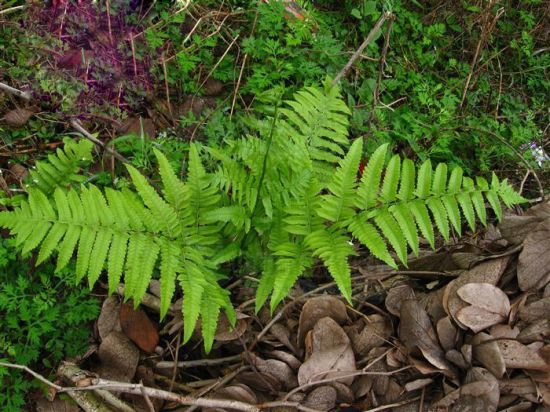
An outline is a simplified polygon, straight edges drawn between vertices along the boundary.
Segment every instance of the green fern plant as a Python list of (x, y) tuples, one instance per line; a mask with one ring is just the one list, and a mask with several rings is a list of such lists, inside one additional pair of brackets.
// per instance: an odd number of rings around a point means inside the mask
[(84, 139), (77, 141), (67, 137), (63, 139), (64, 145), (64, 149), (58, 148), (55, 154), (48, 155), (47, 160), (37, 161), (35, 166), (30, 172), (26, 187), (36, 187), (41, 190), (44, 194), (52, 194), (57, 187), (65, 187), (83, 182), (85, 177), (80, 174), (81, 169), (92, 161), (92, 155), (93, 143)]
[[(351, 279), (348, 257), (355, 254), (354, 241), (359, 241), (377, 257), (392, 267), (397, 267), (394, 256), (406, 266), (409, 250), (418, 254), (420, 234), (434, 247), (436, 230), (447, 240), (452, 227), (460, 235), (463, 218), (473, 229), (476, 217), (486, 224), (486, 200), (500, 220), (502, 214), (500, 200), (509, 207), (523, 201), (508, 183), (493, 176), (490, 184), (482, 178), (472, 179), (463, 176), (459, 167), (448, 172), (446, 165), (440, 164), (434, 169), (429, 161), (416, 168), (411, 160), (393, 156), (386, 162), (388, 146), (381, 146), (371, 157), (359, 182), (357, 177), (362, 151), (362, 140), (357, 138), (347, 150), (347, 110), (336, 89), (328, 87), (324, 89), (306, 88), (277, 111), (272, 119), (256, 121), (258, 134), (227, 142), (223, 149), (206, 148), (201, 156), (198, 144), (191, 144), (186, 181), (179, 181), (164, 154), (156, 151), (163, 192), (158, 193), (134, 167), (127, 166), (136, 191), (106, 189), (104, 193), (92, 184), (68, 191), (58, 188), (50, 195), (37, 188), (29, 189), (29, 198), (13, 211), (0, 213), (0, 226), (9, 228), (25, 254), (38, 248), (38, 263), (48, 259), (57, 249), (57, 268), (62, 269), (76, 253), (76, 280), (87, 278), (90, 285), (96, 282), (103, 269), (107, 270), (110, 293), (123, 278), (127, 300), (132, 297), (138, 305), (153, 275), (158, 276), (161, 284), (161, 316), (166, 315), (178, 281), (183, 290), (184, 341), (189, 340), (200, 317), (206, 351), (211, 348), (220, 311), (224, 310), (231, 322), (236, 320), (228, 292), (220, 286), (224, 262), (238, 259), (244, 269), (260, 273), (255, 308), (260, 309), (271, 295), (272, 311), (286, 297), (292, 285), (320, 259), (326, 267), (347, 300), (351, 302)], [(200, 159), (208, 156), (219, 162), (218, 169), (208, 172)]]

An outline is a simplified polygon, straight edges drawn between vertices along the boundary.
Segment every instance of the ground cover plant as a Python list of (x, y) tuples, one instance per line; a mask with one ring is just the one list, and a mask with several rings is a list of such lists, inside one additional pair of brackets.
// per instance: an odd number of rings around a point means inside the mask
[[(530, 260), (538, 246), (544, 256), (544, 207), (528, 215), (541, 223), (533, 235), (519, 239), (505, 230), (510, 214), (531, 203), (545, 202), (548, 174), (548, 13), (542, 1), (482, 1), (472, 2), (333, 1), (56, 1), (23, 3), (14, 0), (0, 6), (0, 214), (7, 276), (0, 291), (0, 313), (8, 331), (0, 336), (0, 359), (30, 366), (49, 376), (61, 360), (84, 354), (90, 331), (87, 322), (97, 316), (92, 296), (107, 296), (93, 338), (100, 347), (78, 363), (103, 377), (135, 382), (139, 350), (152, 354), (140, 367), (157, 368), (165, 360), (201, 356), (199, 346), (213, 357), (243, 352), (233, 341), (240, 339), (249, 356), (242, 365), (267, 374), (269, 399), (250, 395), (250, 389), (232, 389), (221, 396), (249, 406), (260, 404), (263, 400), (289, 401), (291, 394), (302, 393), (309, 407), (315, 375), (308, 372), (308, 340), (327, 333), (351, 339), (354, 353), (375, 356), (357, 342), (360, 314), (395, 317), (400, 331), (385, 326), (383, 335), (393, 341), (400, 352), (385, 366), (395, 387), (416, 386), (408, 372), (393, 372), (399, 363), (431, 376), (442, 372), (459, 391), (460, 385), (480, 383), (480, 364), (502, 380), (501, 367), (485, 360), (478, 347), (474, 364), (463, 345), (480, 346), (480, 332), (499, 339), (496, 326), (518, 328), (520, 334), (537, 324), (540, 346), (547, 336), (539, 318), (513, 315), (501, 290), (519, 305), (544, 305), (547, 276), (534, 270)], [(297, 361), (280, 354), (297, 371), (297, 386), (289, 386), (283, 398), (274, 396), (281, 383), (268, 372), (274, 364), (265, 335), (285, 316), (289, 331), (298, 333), (285, 344)], [(405, 312), (391, 303), (395, 280), (402, 272), (436, 277), (435, 286), (426, 279), (407, 284), (406, 299), (442, 292), (447, 321), (423, 302), (427, 315), (412, 303)], [(0, 408), (19, 411), (39, 396), (33, 390), (41, 386), (15, 369), (0, 369), (0, 383), (10, 391), (0, 393)], [(343, 297), (330, 303), (351, 315), (327, 313), (344, 331), (324, 322), (302, 325), (301, 296), (325, 288)], [(478, 256), (461, 270), (472, 269), (454, 281), (440, 277), (447, 269), (426, 266), (427, 249), (436, 249), (442, 266), (458, 271), (451, 251), (460, 246)], [(392, 403), (391, 390), (352, 388), (360, 409)], [(533, 375), (525, 365), (499, 345), (501, 363), (534, 379), (544, 402), (543, 375)], [(372, 292), (360, 291), (357, 273), (392, 271)], [(499, 278), (481, 279), (471, 267), (484, 259), (500, 259)], [(437, 327), (436, 344), (423, 342), (419, 333), (404, 326), (415, 322), (408, 315), (428, 329)], [(468, 284), (483, 288), (496, 306), (475, 307)], [(455, 343), (445, 342), (439, 321), (466, 330)], [(438, 395), (440, 380), (421, 388), (436, 406), (452, 400)], [(56, 371), (63, 380), (77, 385), (73, 367), (64, 364)], [(118, 365), (111, 351), (119, 348), (133, 366)], [(530, 338), (517, 339), (544, 358), (548, 345), (534, 348)], [(459, 312), (448, 299), (474, 305)], [(503, 219), (502, 240), (492, 225)], [(504, 262), (506, 256), (518, 256), (519, 264)], [(52, 324), (71, 326), (66, 334)], [(542, 400), (530, 395), (526, 401), (536, 404)], [(160, 337), (153, 324), (165, 325)], [(176, 382), (176, 368), (169, 386), (171, 392)], [(425, 359), (437, 372), (426, 372)], [(301, 316), (299, 329), (290, 319)], [(121, 319), (117, 327), (104, 319)]]

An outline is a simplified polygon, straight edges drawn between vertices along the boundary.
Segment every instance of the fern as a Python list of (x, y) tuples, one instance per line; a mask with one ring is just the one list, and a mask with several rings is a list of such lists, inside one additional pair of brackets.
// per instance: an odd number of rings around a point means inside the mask
[[(260, 309), (271, 296), (270, 305), (272, 312), (287, 295), (298, 278), (308, 272), (320, 259), (347, 300), (351, 301), (351, 270), (347, 259), (356, 253), (357, 242), (363, 245), (376, 257), (395, 268), (398, 261), (407, 266), (409, 252), (418, 255), (421, 236), (434, 247), (437, 232), (447, 240), (452, 230), (460, 234), (465, 221), (473, 230), (476, 219), (486, 224), (486, 202), (493, 210), (498, 220), (502, 217), (501, 202), (509, 207), (524, 201), (508, 183), (493, 175), (490, 183), (481, 178), (468, 179), (458, 167), (449, 172), (443, 163), (433, 167), (429, 159), (417, 168), (411, 160), (389, 155), (387, 145), (380, 146), (370, 158), (359, 181), (357, 175), (362, 154), (362, 139), (357, 139), (350, 146), (347, 138), (348, 110), (335, 88), (318, 89), (310, 87), (300, 92), (280, 110), (282, 118), (250, 122), (258, 127), (244, 138), (227, 141), (222, 149), (207, 148), (202, 152), (197, 144), (191, 144), (186, 181), (178, 179), (164, 155), (156, 151), (162, 188), (159, 192), (132, 166), (127, 169), (136, 190), (100, 189), (90, 184), (75, 188), (67, 183), (77, 181), (78, 163), (91, 149), (86, 143), (68, 143), (47, 166), (38, 165), (34, 177), (38, 186), (29, 188), (27, 200), (14, 210), (0, 213), (0, 226), (9, 228), (25, 254), (38, 249), (38, 264), (56, 254), (58, 271), (76, 255), (76, 280), (86, 278), (91, 286), (106, 269), (110, 293), (116, 289), (120, 281), (125, 282), (125, 297), (139, 304), (152, 277), (158, 276), (161, 287), (161, 317), (167, 314), (178, 281), (183, 291), (184, 342), (189, 340), (200, 321), (206, 351), (211, 348), (220, 311), (224, 310), (230, 321), (235, 323), (235, 314), (227, 291), (220, 286), (224, 263), (237, 259), (243, 271), (260, 274), (255, 309)], [(219, 162), (215, 171), (209, 171), (202, 165), (204, 156)]]
[(79, 173), (83, 167), (91, 162), (92, 156), (93, 143), (88, 140), (75, 141), (69, 138), (64, 138), (64, 149), (58, 148), (55, 154), (48, 155), (47, 160), (37, 161), (35, 167), (30, 171), (28, 181), (26, 182), (27, 188), (36, 187), (41, 190), (44, 194), (52, 194), (57, 187), (67, 187), (72, 184), (84, 182), (84, 177)]

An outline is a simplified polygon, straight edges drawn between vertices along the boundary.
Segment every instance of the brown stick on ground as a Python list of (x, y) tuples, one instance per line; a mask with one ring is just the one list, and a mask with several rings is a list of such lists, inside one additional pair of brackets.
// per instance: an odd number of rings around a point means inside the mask
[(355, 62), (361, 55), (365, 49), (374, 39), (376, 35), (380, 31), (382, 26), (386, 20), (394, 15), (390, 12), (384, 12), (369, 33), (366, 38), (360, 46), (351, 57), (346, 64), (337, 75), (331, 83), (332, 87), (336, 85), (348, 72), (351, 68)]
[(84, 137), (103, 149), (119, 160), (124, 163), (128, 163), (128, 160), (113, 149), (100, 140), (95, 137), (88, 131), (84, 128), (78, 119), (71, 119), (70, 123), (72, 127), (81, 133)]
[(29, 102), (31, 98), (31, 94), (29, 92), (25, 92), (14, 88), (4, 83), (0, 82), (0, 90), (2, 90), (6, 92), (14, 95), (23, 99)]

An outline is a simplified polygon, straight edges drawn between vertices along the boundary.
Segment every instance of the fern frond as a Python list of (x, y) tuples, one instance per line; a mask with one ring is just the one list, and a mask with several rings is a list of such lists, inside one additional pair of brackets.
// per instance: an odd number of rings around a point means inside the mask
[(31, 169), (27, 183), (28, 188), (35, 187), (39, 189), (46, 195), (52, 194), (57, 187), (67, 188), (71, 185), (77, 184), (83, 182), (85, 178), (79, 172), (92, 161), (92, 155), (93, 143), (88, 140), (84, 139), (77, 141), (70, 138), (64, 138), (64, 149), (58, 148), (55, 154), (48, 155), (47, 160), (41, 160), (36, 162), (35, 168)]
[(354, 213), (356, 178), (362, 151), (362, 139), (356, 139), (345, 157), (341, 160), (332, 180), (328, 187), (330, 194), (323, 196), (323, 200), (318, 211), (319, 215), (325, 219), (332, 222), (338, 222), (352, 217)]

